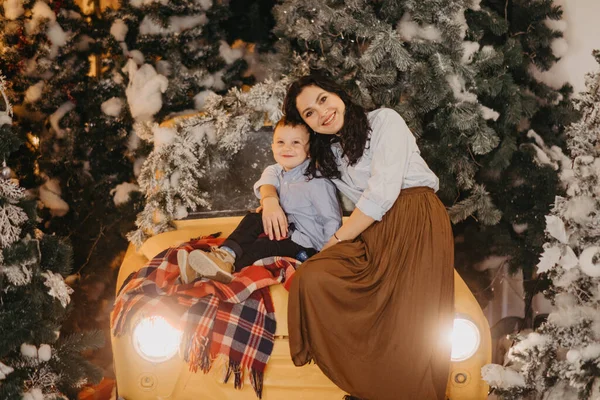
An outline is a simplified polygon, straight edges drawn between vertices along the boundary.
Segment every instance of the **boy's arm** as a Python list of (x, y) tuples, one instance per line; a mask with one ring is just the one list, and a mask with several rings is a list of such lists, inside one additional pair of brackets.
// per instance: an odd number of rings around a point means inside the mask
[(288, 225), (287, 218), (279, 203), (278, 191), (279, 187), (279, 180), (278, 175), (280, 172), (277, 165), (271, 165), (264, 170), (259, 180), (254, 185), (254, 189), (255, 195), (259, 198), (262, 209), (262, 219), (264, 232), (268, 235), (271, 240), (275, 239), (279, 240), (288, 236)]
[(276, 197), (279, 189), (279, 180), (278, 176), (279, 172), (276, 165), (270, 165), (264, 169), (259, 179), (254, 185), (254, 193), (258, 199), (262, 199), (266, 197), (262, 192), (261, 187), (265, 185), (272, 187), (272, 191), (267, 189), (267, 194), (273, 195), (272, 192), (273, 190)]
[(339, 229), (342, 224), (342, 213), (340, 204), (336, 192), (336, 187), (329, 179), (323, 178), (313, 178), (312, 187), (310, 191), (311, 202), (316, 212), (321, 218), (323, 222), (323, 232), (326, 239), (332, 238), (335, 232)]

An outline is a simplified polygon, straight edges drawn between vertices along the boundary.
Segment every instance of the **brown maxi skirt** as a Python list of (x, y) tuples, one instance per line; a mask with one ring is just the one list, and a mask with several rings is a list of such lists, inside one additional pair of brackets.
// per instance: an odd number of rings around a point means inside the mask
[(444, 400), (450, 365), (450, 345), (449, 336), (453, 323), (454, 281), (453, 259), (454, 253), (452, 229), (445, 208), (431, 188), (418, 187), (403, 190), (393, 206), (380, 221), (375, 223), (354, 240), (341, 242), (307, 260), (298, 270), (293, 279), (289, 295), (288, 321), (291, 355), (295, 365), (300, 366), (312, 361), (341, 389), (354, 396), (368, 400)]

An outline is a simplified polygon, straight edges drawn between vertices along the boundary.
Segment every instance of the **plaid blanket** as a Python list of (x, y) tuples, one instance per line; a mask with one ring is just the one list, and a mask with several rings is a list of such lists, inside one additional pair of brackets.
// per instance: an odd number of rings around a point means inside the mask
[(146, 266), (128, 277), (119, 291), (111, 317), (111, 326), (115, 336), (122, 335), (128, 330), (129, 318), (143, 308), (145, 313), (151, 313), (156, 306), (175, 303), (176, 308), (181, 308), (179, 327), (184, 332), (181, 348), (184, 358), (194, 373), (199, 369), (208, 373), (216, 357), (223, 356), (228, 362), (224, 379), (226, 383), (233, 373), (235, 388), (241, 388), (245, 371), (250, 373), (249, 377), (258, 398), (262, 396), (263, 374), (273, 348), (276, 325), (274, 309), (268, 286), (281, 283), (288, 289), (298, 261), (289, 258), (273, 257), (262, 260), (236, 274), (232, 282), (228, 284), (202, 279), (186, 284), (181, 284), (177, 262), (177, 250), (209, 249), (210, 245), (219, 245), (224, 240), (212, 238), (202, 238), (165, 250), (150, 260)]

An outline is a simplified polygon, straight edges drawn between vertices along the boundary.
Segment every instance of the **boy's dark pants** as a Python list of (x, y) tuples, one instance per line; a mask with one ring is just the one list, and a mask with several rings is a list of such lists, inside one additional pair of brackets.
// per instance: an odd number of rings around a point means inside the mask
[(312, 248), (305, 248), (292, 241), (290, 237), (291, 231), (286, 239), (278, 240), (270, 240), (268, 236), (263, 237), (262, 213), (248, 213), (228, 238), (223, 242), (222, 246), (226, 246), (235, 251), (237, 257), (234, 266), (236, 272), (260, 259), (271, 256), (282, 256), (295, 258), (302, 250), (306, 251), (308, 258), (317, 252)]

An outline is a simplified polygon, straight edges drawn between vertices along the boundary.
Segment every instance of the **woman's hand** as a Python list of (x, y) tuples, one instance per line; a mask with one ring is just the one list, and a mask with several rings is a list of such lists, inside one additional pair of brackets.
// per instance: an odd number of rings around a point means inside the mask
[(288, 236), (288, 222), (286, 216), (279, 203), (279, 198), (272, 196), (274, 197), (267, 197), (262, 199), (262, 219), (264, 232), (268, 235), (271, 240), (275, 239), (280, 240)]
[(337, 239), (336, 239), (332, 236), (329, 240), (322, 248), (320, 251), (323, 251), (328, 248), (333, 246), (334, 245), (338, 243)]
[(342, 241), (352, 240), (357, 237), (376, 221), (375, 219), (363, 213), (359, 208), (355, 208), (351, 215), (342, 225), (328, 241), (321, 250), (322, 251)]

